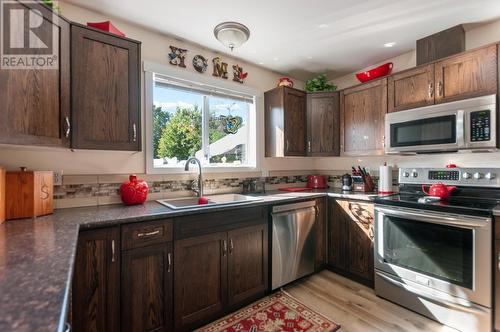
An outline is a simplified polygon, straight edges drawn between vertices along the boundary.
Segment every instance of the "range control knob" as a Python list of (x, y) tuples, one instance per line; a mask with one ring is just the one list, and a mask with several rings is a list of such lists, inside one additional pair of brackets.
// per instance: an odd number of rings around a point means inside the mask
[(404, 172), (403, 175), (403, 176), (407, 178), (411, 175), (407, 172)]
[(414, 171), (411, 173), (412, 177), (417, 178), (418, 177), (418, 173), (415, 171)]
[(474, 179), (478, 180), (482, 178), (483, 178), (483, 174), (478, 172), (476, 172), (476, 174), (475, 172), (473, 176), (474, 178)]
[(464, 172), (462, 176), (464, 179), (470, 179), (472, 176), (470, 173), (466, 172)]
[(485, 179), (486, 179), (490, 180), (495, 179), (496, 175), (496, 174), (489, 172), (485, 174)]

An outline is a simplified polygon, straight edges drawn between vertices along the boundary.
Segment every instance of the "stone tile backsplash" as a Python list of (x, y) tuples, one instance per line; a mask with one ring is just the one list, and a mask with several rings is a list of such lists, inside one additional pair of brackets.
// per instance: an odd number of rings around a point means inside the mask
[[(122, 183), (127, 180), (127, 175), (74, 175), (63, 176), (63, 185), (54, 187), (54, 200), (56, 208), (114, 204), (120, 202), (119, 189)], [(296, 175), (292, 175), (290, 171), (282, 172), (275, 171), (269, 176), (264, 178), (256, 177), (244, 177), (240, 174), (236, 177), (228, 177), (218, 176), (204, 179), (204, 189), (207, 194), (212, 194), (234, 192), (241, 192), (243, 181), (257, 179), (264, 179), (266, 184), (266, 190), (274, 190), (285, 187), (305, 187), (307, 182), (307, 174), (325, 174), (328, 178), (329, 186), (333, 188), (341, 188), (341, 175), (346, 171), (333, 171), (323, 172), (313, 171), (307, 172), (301, 171)], [(137, 175), (141, 179), (145, 179), (149, 185), (149, 192), (148, 199), (152, 200), (164, 198), (171, 198), (192, 195), (190, 188), (194, 176), (187, 176), (183, 174), (178, 176), (146, 175)], [(378, 182), (378, 177), (374, 175), (374, 181)]]

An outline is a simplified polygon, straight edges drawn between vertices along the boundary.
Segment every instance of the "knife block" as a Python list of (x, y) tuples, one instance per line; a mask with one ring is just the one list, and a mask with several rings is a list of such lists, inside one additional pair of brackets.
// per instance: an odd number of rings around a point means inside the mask
[(2, 224), (5, 220), (5, 193), (5, 178), (6, 174), (5, 173), (5, 169), (1, 168), (0, 169), (0, 224)]
[(6, 198), (5, 200), (6, 220), (35, 217), (53, 213), (53, 171), (28, 171), (23, 168), (19, 171), (8, 171), (6, 174)]

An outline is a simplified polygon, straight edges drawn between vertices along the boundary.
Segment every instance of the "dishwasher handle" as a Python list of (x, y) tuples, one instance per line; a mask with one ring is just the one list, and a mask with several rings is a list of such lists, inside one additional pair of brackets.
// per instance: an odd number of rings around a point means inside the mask
[(317, 201), (313, 200), (312, 201), (308, 201), (291, 204), (273, 206), (272, 212), (273, 214), (278, 213), (296, 210), (305, 209), (310, 207), (314, 207), (316, 206), (316, 202)]

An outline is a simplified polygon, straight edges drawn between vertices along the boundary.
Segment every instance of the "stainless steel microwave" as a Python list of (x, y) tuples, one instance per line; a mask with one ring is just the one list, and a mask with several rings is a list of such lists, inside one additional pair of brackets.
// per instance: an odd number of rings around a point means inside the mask
[(498, 149), (497, 133), (498, 127), (496, 105), (496, 94), (469, 99), (386, 114), (385, 120), (385, 152), (389, 154), (402, 153), (420, 153), (466, 151), (490, 151)]

